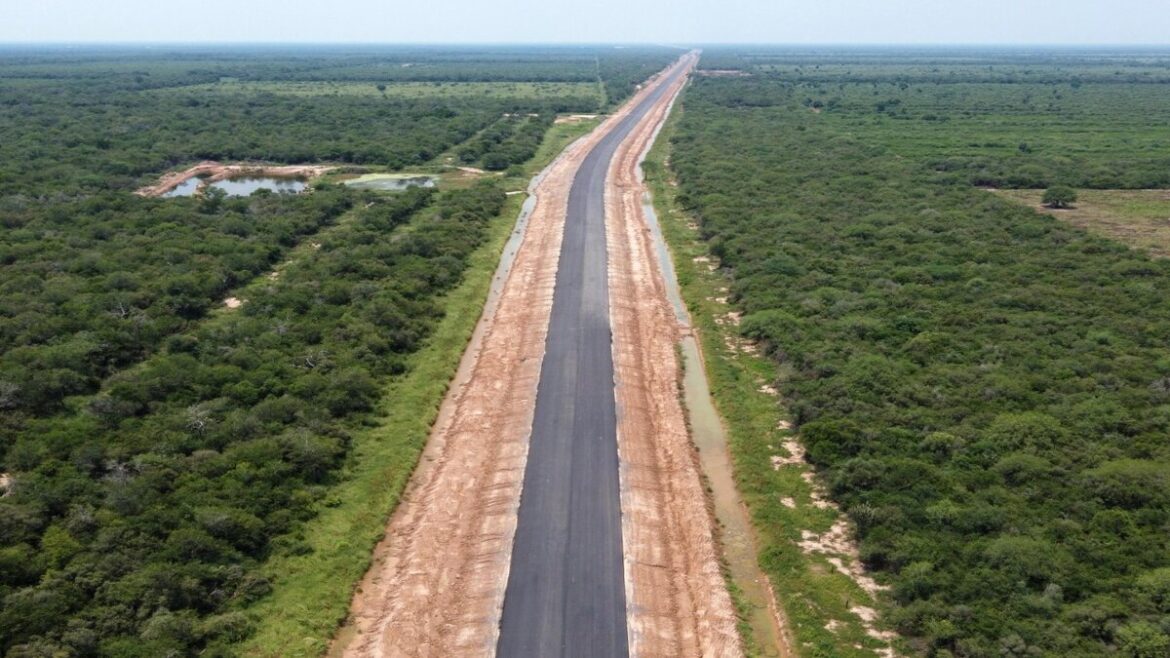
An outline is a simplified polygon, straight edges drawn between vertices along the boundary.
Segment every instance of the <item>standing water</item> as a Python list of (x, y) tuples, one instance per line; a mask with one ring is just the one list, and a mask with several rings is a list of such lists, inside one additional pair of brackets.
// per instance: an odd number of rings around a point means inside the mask
[[(731, 576), (749, 607), (748, 620), (763, 656), (786, 657), (789, 653), (779, 621), (779, 612), (767, 578), (758, 565), (754, 534), (747, 509), (740, 500), (735, 484), (725, 430), (712, 400), (700, 349), (693, 335), (687, 331), (681, 341), (684, 373), (684, 398), (693, 441), (699, 451), (700, 466), (709, 484), (724, 557)], [(669, 299), (681, 327), (690, 328), (690, 318), (680, 293), (670, 253), (663, 236), (648, 192), (643, 201), (643, 211), (650, 228)]]
[(211, 187), (224, 190), (228, 196), (248, 196), (261, 189), (267, 189), (279, 193), (300, 193), (306, 188), (306, 181), (293, 178), (247, 177), (224, 179), (210, 184)]
[(411, 187), (435, 187), (437, 181), (436, 177), (424, 175), (402, 174), (367, 174), (357, 178), (344, 181), (345, 185), (357, 189), (392, 192), (405, 190)]
[(184, 180), (175, 187), (162, 196), (166, 198), (191, 196), (197, 193), (200, 187), (204, 182), (202, 178), (195, 177)]
[(192, 196), (204, 192), (208, 188), (217, 188), (223, 190), (229, 196), (248, 196), (259, 189), (265, 189), (280, 193), (299, 193), (307, 189), (307, 183), (303, 180), (294, 178), (248, 177), (231, 178), (209, 183), (205, 177), (192, 177), (183, 181), (162, 196), (166, 198)]

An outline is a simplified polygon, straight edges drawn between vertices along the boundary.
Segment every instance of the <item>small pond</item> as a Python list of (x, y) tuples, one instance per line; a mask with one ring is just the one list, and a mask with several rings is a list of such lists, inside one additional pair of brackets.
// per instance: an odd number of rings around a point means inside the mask
[(211, 187), (224, 190), (228, 196), (248, 196), (261, 189), (266, 189), (279, 193), (299, 193), (306, 189), (307, 185), (305, 181), (293, 178), (251, 177), (221, 180), (210, 184)]
[(438, 179), (433, 176), (405, 174), (367, 174), (357, 178), (344, 181), (344, 184), (355, 189), (382, 191), (400, 191), (412, 187), (435, 187)]
[(180, 197), (191, 196), (195, 194), (203, 183), (202, 179), (196, 177), (192, 177), (184, 181), (170, 191), (165, 193), (163, 196), (168, 198), (173, 197)]
[(221, 180), (213, 183), (207, 183), (206, 178), (194, 177), (184, 181), (162, 196), (167, 197), (178, 197), (191, 196), (198, 193), (206, 186), (222, 189), (229, 196), (247, 196), (260, 189), (267, 189), (277, 193), (298, 193), (306, 190), (307, 184), (304, 180), (292, 178), (256, 177), (244, 177)]

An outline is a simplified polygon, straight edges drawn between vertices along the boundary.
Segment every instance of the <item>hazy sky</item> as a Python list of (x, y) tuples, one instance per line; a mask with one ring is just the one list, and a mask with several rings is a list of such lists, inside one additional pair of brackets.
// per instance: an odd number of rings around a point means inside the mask
[(1170, 0), (500, 0), (310, 0), (197, 0), (189, 3), (146, 0), (7, 0), (0, 15), (0, 42), (200, 42), (204, 41), (417, 43), (422, 42), (616, 42), (679, 43), (752, 42), (793, 43), (915, 43), (1170, 44)]

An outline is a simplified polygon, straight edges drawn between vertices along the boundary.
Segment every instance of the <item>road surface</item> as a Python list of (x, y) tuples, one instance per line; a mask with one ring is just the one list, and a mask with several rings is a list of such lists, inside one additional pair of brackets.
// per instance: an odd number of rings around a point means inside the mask
[(594, 131), (567, 147), (535, 180), (483, 312), (403, 500), (392, 515), (330, 655), (348, 658), (616, 657), (742, 658), (735, 616), (721, 573), (706, 501), (678, 397), (677, 323), (671, 315), (639, 205), (643, 191), (636, 166), (698, 54), (692, 52), (653, 80)]
[(605, 218), (605, 180), (615, 154), (641, 120), (672, 89), (671, 82), (686, 71), (675, 70), (588, 153), (574, 177), (570, 191), (551, 314), (540, 377), (500, 631), (498, 655), (504, 658), (549, 657), (623, 658), (629, 655), (623, 559), (610, 309)]

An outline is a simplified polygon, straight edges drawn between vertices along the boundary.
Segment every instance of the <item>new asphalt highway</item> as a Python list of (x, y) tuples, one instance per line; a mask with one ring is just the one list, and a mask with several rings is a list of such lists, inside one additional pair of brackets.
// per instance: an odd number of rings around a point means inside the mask
[(543, 359), (497, 650), (501, 658), (555, 657), (624, 658), (628, 653), (616, 424), (604, 206), (605, 179), (616, 150), (650, 109), (660, 101), (683, 70), (675, 69), (591, 150), (576, 173), (570, 192), (545, 353)]

